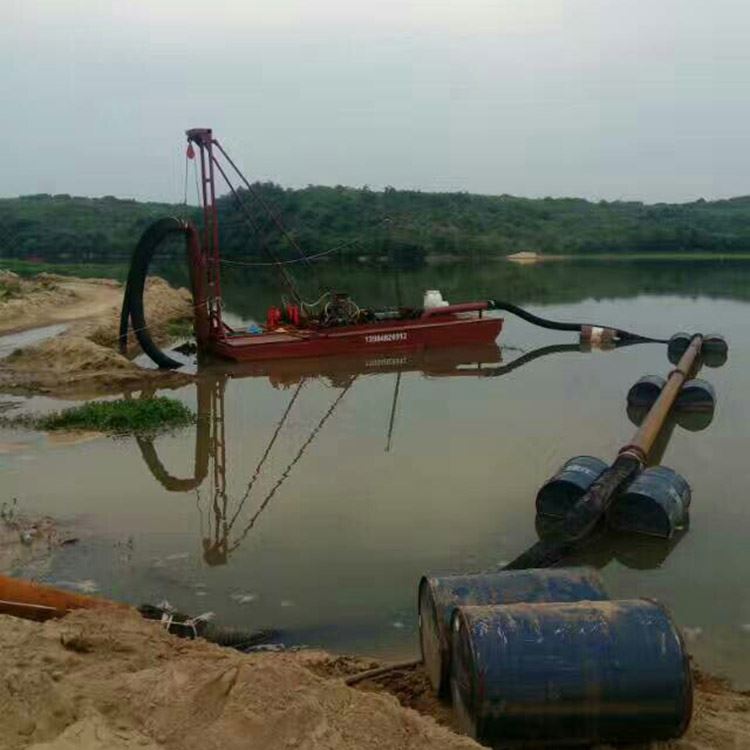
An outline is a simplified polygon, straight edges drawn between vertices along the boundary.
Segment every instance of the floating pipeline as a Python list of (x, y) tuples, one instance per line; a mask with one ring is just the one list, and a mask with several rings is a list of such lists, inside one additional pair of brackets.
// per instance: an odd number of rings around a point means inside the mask
[(648, 460), (683, 385), (700, 365), (703, 337), (697, 333), (693, 338), (630, 442), (622, 447), (613, 463), (593, 482), (585, 493), (572, 507), (563, 519), (560, 539), (553, 541), (542, 539), (507, 565), (506, 570), (547, 567), (557, 564), (573, 551), (591, 535), (615, 499), (639, 473)]
[(452, 641), (451, 694), (460, 730), (484, 744), (495, 747), (580, 745), (668, 740), (684, 734), (692, 714), (692, 683), (687, 653), (682, 638), (664, 607), (646, 599), (607, 602), (541, 603), (459, 607), (454, 611), (451, 630)]
[(448, 693), (450, 665), (450, 622), (453, 611), (457, 606), (504, 604), (523, 602), (571, 602), (585, 600), (605, 600), (609, 598), (601, 578), (592, 568), (537, 570), (434, 577), (425, 575), (420, 582), (418, 598), (418, 612), (421, 651), (426, 672), (437, 694), (443, 696)]
[(644, 343), (668, 343), (667, 339), (660, 339), (638, 334), (614, 327), (588, 323), (568, 322), (556, 321), (535, 315), (512, 303), (499, 300), (487, 300), (488, 309), (508, 312), (534, 325), (551, 330), (576, 332), (580, 334), (582, 340), (597, 344), (606, 345), (617, 341), (621, 342)]

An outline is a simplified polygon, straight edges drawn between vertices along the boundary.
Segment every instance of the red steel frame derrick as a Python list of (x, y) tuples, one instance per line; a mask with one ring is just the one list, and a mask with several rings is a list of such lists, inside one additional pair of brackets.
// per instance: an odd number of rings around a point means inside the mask
[[(195, 289), (197, 277), (204, 276), (207, 286), (206, 302), (209, 320), (209, 336), (213, 339), (222, 339), (226, 337), (226, 330), (222, 319), (221, 304), (220, 260), (218, 223), (218, 216), (216, 204), (216, 198), (213, 145), (217, 143), (213, 137), (212, 130), (205, 128), (197, 128), (186, 131), (188, 142), (198, 146), (200, 157), (201, 183), (201, 194), (203, 206), (204, 225), (200, 251), (201, 267), (196, 267), (196, 257), (191, 258)], [(196, 306), (204, 301), (194, 299)]]

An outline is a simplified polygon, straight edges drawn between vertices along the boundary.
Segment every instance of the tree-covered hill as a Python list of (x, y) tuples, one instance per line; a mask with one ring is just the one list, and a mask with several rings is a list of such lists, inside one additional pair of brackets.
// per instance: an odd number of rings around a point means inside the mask
[[(253, 190), (282, 217), (289, 234), (307, 253), (318, 253), (336, 247), (338, 257), (383, 256), (395, 252), (406, 261), (418, 261), (425, 255), (488, 257), (529, 250), (549, 254), (750, 252), (750, 196), (711, 202), (701, 200), (684, 204), (645, 204), (637, 202), (592, 202), (576, 198), (543, 199), (394, 190), (374, 191), (364, 188), (310, 186), (302, 189), (286, 189), (272, 183), (254, 184)], [(0, 200), (0, 257), (73, 262), (110, 261), (127, 257), (144, 228), (155, 218), (166, 215), (198, 216), (198, 211), (177, 205), (120, 200), (110, 196), (96, 199), (45, 194)], [(219, 203), (223, 255), (228, 258), (266, 259), (267, 250), (279, 257), (294, 258), (296, 250), (251, 194), (241, 192), (248, 210), (240, 211), (233, 196), (222, 196)], [(167, 252), (182, 252), (175, 246)]]

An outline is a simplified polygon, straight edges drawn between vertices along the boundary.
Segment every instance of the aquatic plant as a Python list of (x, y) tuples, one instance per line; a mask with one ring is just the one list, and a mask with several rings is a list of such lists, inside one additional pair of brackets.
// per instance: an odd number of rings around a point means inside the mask
[(109, 401), (93, 401), (34, 419), (33, 426), (43, 430), (92, 430), (115, 434), (133, 434), (154, 433), (195, 423), (195, 414), (180, 401), (165, 397), (154, 397), (145, 399), (121, 399)]

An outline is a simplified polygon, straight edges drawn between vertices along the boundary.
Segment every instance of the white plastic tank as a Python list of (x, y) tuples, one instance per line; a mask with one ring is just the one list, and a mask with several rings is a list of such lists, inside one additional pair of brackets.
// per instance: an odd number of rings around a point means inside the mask
[(433, 289), (425, 291), (423, 301), (423, 308), (428, 309), (448, 306), (449, 302), (443, 299), (440, 290)]

